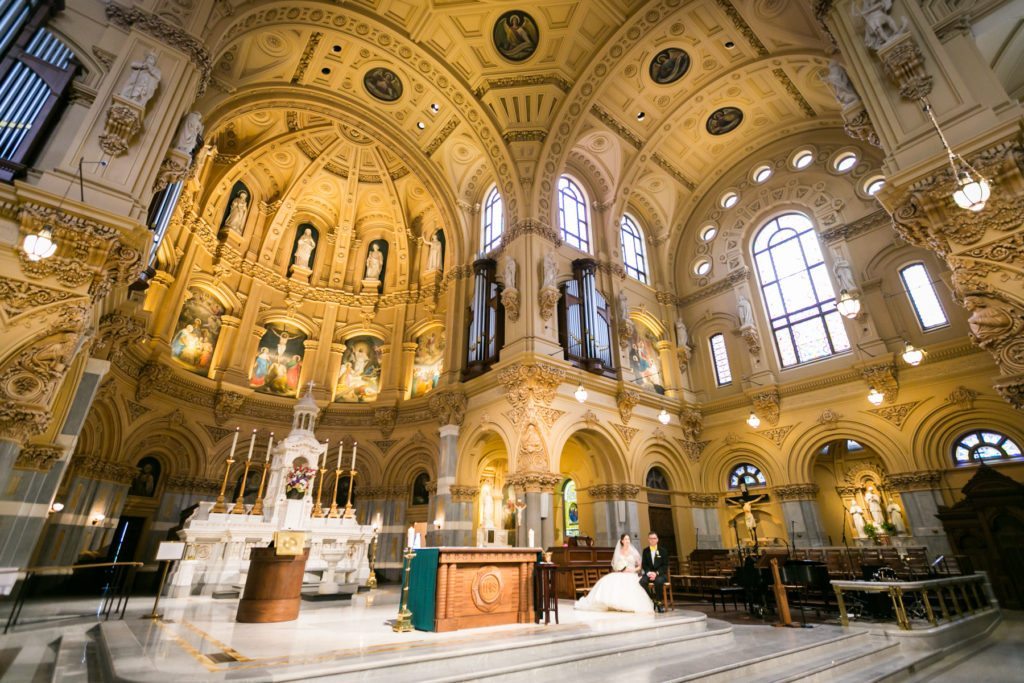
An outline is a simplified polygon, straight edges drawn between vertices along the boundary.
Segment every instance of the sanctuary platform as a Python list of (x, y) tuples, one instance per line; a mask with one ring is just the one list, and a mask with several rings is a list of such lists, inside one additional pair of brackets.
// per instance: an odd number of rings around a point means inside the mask
[(304, 604), (298, 620), (282, 624), (241, 624), (234, 622), (235, 601), (195, 597), (166, 600), (163, 620), (140, 619), (144, 601), (135, 601), (125, 620), (52, 629), (41, 625), (67, 611), (81, 612), (82, 605), (52, 604), (26, 614), (26, 627), (37, 627), (4, 638), (4, 649), (15, 662), (0, 672), (3, 680), (101, 681), (281, 681), (300, 680), (402, 682), (491, 680), (498, 681), (576, 680), (681, 681), (838, 681), (937, 680), (930, 675), (954, 650), (959, 658), (974, 651), (1001, 619), (998, 610), (984, 610), (941, 629), (900, 633), (877, 625), (819, 625), (805, 630), (728, 624), (685, 609), (658, 615), (575, 612), (570, 601), (561, 603), (561, 625), (518, 624), (447, 633), (394, 633), (389, 625), (397, 613), (398, 589), (390, 588), (357, 595), (350, 604)]

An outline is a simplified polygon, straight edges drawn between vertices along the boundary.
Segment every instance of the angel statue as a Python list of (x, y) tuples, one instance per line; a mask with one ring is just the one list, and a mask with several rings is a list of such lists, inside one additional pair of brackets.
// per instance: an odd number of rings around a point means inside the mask
[(860, 99), (844, 67), (837, 60), (832, 59), (829, 64), (828, 73), (821, 79), (830, 86), (839, 104), (844, 107), (853, 103)]
[(861, 0), (860, 5), (854, 5), (853, 15), (862, 17), (865, 23), (864, 41), (866, 46), (877, 51), (907, 30), (907, 20), (904, 16), (899, 24), (889, 14), (892, 8), (893, 0)]

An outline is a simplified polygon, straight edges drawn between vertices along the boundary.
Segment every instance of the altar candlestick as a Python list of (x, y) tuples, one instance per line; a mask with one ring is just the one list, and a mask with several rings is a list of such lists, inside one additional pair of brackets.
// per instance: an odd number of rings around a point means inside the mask
[(229, 460), (233, 460), (239, 436), (240, 427), (236, 427), (236, 430), (233, 436), (233, 439), (229, 456)]
[(339, 444), (338, 452), (337, 456), (336, 469), (341, 470), (341, 462), (343, 451), (343, 446), (344, 444), (343, 441)]
[(234, 454), (237, 443), (240, 427), (236, 427), (236, 431), (233, 439), (231, 451), (226, 462), (225, 472), (220, 491), (214, 505), (210, 511), (214, 513), (224, 513), (228, 512), (225, 495), (227, 482), (229, 477), (231, 466), (234, 462)]
[(272, 447), (273, 447), (274, 434), (275, 433), (271, 432), (269, 437), (267, 449), (266, 453), (265, 462), (269, 462), (270, 460)]
[(358, 442), (354, 442), (352, 455), (351, 470), (355, 470), (357, 448)]
[(407, 547), (412, 549), (413, 545), (415, 536), (415, 528), (412, 526), (410, 526), (407, 533)]
[(534, 529), (530, 528), (528, 531), (528, 547), (534, 547), (535, 538), (535, 534)]
[(251, 461), (253, 453), (254, 448), (257, 429), (254, 428), (251, 436), (249, 448), (247, 456), (247, 461)]
[(263, 512), (263, 494), (268, 470), (270, 466), (270, 453), (272, 446), (274, 433), (271, 431), (269, 439), (266, 458), (262, 470), (260, 483), (255, 502), (249, 514), (256, 516), (262, 516)]

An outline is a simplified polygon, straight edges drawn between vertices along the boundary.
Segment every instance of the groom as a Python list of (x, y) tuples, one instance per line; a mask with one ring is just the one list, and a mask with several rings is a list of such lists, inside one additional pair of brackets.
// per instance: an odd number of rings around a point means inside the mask
[(668, 556), (658, 548), (658, 535), (653, 532), (648, 535), (649, 546), (643, 549), (641, 568), (642, 574), (640, 585), (647, 590), (651, 597), (658, 612), (664, 612), (664, 607), (662, 603), (663, 587), (668, 580), (669, 564)]

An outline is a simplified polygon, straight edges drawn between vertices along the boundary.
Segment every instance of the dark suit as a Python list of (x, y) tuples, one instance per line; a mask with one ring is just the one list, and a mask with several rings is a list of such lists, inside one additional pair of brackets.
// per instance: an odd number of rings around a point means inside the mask
[[(641, 564), (642, 574), (640, 583), (650, 594), (652, 582), (653, 584), (653, 598), (656, 605), (661, 603), (663, 592), (663, 587), (668, 580), (669, 564), (669, 558), (663, 549), (659, 546), (655, 557), (651, 557), (651, 547), (644, 547)], [(649, 572), (657, 573), (653, 583), (648, 577)]]

